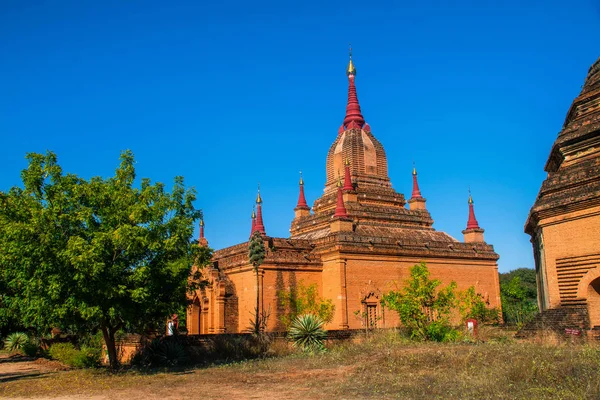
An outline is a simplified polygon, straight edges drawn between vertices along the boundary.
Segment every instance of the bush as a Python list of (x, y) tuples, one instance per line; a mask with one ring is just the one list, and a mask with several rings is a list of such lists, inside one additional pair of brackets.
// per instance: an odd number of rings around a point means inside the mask
[(11, 352), (16, 352), (22, 350), (22, 347), (31, 342), (27, 334), (23, 332), (16, 332), (7, 336), (5, 343), (5, 349)]
[(426, 335), (428, 340), (439, 342), (455, 342), (459, 341), (463, 339), (463, 334), (449, 325), (445, 323), (438, 321), (434, 321), (429, 324), (426, 329)]
[(289, 331), (289, 336), (295, 346), (307, 352), (320, 351), (324, 349), (324, 341), (327, 337), (327, 333), (323, 328), (324, 322), (318, 317), (312, 314), (305, 314), (297, 317), (292, 324)]
[(56, 343), (51, 346), (48, 351), (50, 357), (72, 367), (79, 368), (90, 368), (99, 365), (101, 354), (101, 349), (86, 346), (82, 346), (81, 349), (76, 349), (74, 345), (70, 343)]
[(36, 344), (31, 341), (27, 342), (21, 346), (21, 350), (25, 356), (34, 357), (38, 354), (39, 347)]
[(189, 357), (183, 345), (177, 341), (176, 337), (167, 337), (165, 338), (156, 338), (148, 343), (132, 358), (131, 363), (135, 365), (139, 365), (145, 367), (176, 366), (186, 365), (189, 361)]

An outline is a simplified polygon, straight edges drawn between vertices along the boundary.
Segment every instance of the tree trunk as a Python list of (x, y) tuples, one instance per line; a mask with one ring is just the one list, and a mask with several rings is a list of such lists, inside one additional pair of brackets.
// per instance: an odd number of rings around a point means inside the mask
[(119, 360), (117, 355), (115, 339), (115, 334), (114, 330), (106, 326), (102, 326), (102, 331), (104, 339), (106, 345), (109, 358), (109, 362), (110, 368), (114, 370), (119, 367)]
[(257, 267), (256, 272), (256, 316), (255, 333), (258, 334), (260, 333), (260, 327), (262, 322), (261, 319), (261, 315), (259, 307), (260, 303), (259, 279), (259, 272)]

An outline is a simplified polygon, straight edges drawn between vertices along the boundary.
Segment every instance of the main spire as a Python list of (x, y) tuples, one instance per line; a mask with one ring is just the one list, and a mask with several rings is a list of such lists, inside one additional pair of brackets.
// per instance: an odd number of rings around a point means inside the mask
[(364, 117), (362, 116), (354, 81), (356, 73), (356, 69), (353, 63), (352, 56), (352, 48), (350, 47), (349, 55), (350, 59), (348, 64), (347, 73), (349, 82), (348, 95), (348, 101), (346, 109), (346, 115), (343, 124), (346, 129), (358, 128), (358, 129), (362, 128), (365, 123)]

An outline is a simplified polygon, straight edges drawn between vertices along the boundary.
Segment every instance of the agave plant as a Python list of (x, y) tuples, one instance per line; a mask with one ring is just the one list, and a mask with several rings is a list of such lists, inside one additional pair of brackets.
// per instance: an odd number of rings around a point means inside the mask
[(309, 352), (324, 350), (324, 341), (327, 337), (327, 333), (323, 328), (324, 323), (318, 316), (311, 314), (306, 314), (300, 315), (290, 325), (289, 336), (295, 346)]
[(23, 332), (16, 332), (7, 336), (5, 343), (5, 348), (11, 352), (15, 352), (20, 350), (30, 342), (29, 338), (27, 334)]
[(158, 364), (159, 365), (170, 366), (183, 365), (189, 361), (188, 356), (183, 345), (173, 340), (164, 340), (157, 348), (154, 353), (154, 357)]

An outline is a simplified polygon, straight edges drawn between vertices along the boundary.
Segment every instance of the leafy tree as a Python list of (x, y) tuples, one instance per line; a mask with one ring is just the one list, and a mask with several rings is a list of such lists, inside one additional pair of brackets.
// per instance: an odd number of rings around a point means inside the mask
[(520, 328), (538, 314), (536, 277), (533, 269), (520, 268), (500, 275), (500, 284), (503, 315), (505, 323), (516, 326)]
[(2, 302), (13, 315), (17, 315), (24, 326), (47, 329), (53, 326), (68, 327), (78, 330), (101, 330), (108, 352), (111, 368), (118, 365), (115, 343), (115, 334), (123, 328), (139, 332), (164, 323), (165, 319), (186, 301), (186, 290), (192, 264), (203, 266), (210, 260), (210, 250), (201, 247), (191, 240), (195, 221), (202, 215), (192, 204), (195, 199), (194, 190), (184, 189), (183, 178), (177, 176), (171, 193), (166, 192), (163, 184), (143, 179), (139, 188), (134, 187), (135, 174), (133, 153), (126, 151), (121, 154), (121, 161), (113, 178), (94, 177), (87, 181), (72, 174), (63, 174), (54, 153), (26, 155), (30, 165), (21, 173), (23, 188), (13, 187), (6, 193), (0, 192), (0, 266), (5, 275), (8, 292)]
[(383, 304), (392, 310), (398, 312), (401, 322), (409, 331), (412, 337), (420, 339), (434, 339), (432, 332), (433, 327), (437, 332), (440, 325), (449, 326), (449, 319), (450, 313), (456, 302), (456, 284), (452, 281), (447, 287), (437, 290), (442, 281), (435, 279), (429, 279), (430, 274), (424, 262), (413, 266), (410, 270), (410, 277), (399, 290), (389, 292), (383, 295)]
[(259, 267), (263, 263), (265, 256), (265, 250), (264, 241), (262, 235), (257, 230), (252, 236), (249, 243), (249, 259), (253, 267), (256, 277), (256, 303), (254, 319), (251, 323), (252, 324), (252, 328), (255, 334), (259, 334), (261, 330), (266, 323), (266, 315), (259, 310), (260, 303), (259, 280)]
[(318, 287), (314, 283), (307, 286), (300, 282), (295, 291), (279, 290), (277, 294), (280, 303), (283, 309), (287, 311), (280, 316), (280, 320), (287, 329), (298, 315), (311, 314), (317, 316), (325, 324), (333, 320), (335, 310), (335, 306), (331, 299), (323, 299), (318, 294)]
[(536, 302), (537, 300), (537, 290), (536, 273), (534, 269), (524, 268), (519, 268), (508, 272), (499, 274), (500, 286), (505, 286), (510, 283), (510, 281), (517, 277), (519, 278), (518, 284), (520, 293), (520, 297)]
[(467, 289), (458, 293), (458, 308), (463, 322), (470, 318), (474, 318), (481, 323), (499, 323), (499, 310), (495, 308), (489, 308), (481, 294), (476, 292), (475, 288), (472, 286)]

